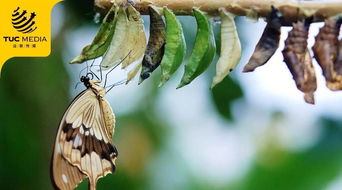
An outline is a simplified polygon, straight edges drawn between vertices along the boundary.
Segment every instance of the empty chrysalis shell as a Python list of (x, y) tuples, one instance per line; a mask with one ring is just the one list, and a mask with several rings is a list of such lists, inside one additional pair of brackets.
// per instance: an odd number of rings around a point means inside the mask
[(338, 51), (339, 49), (337, 57), (334, 64), (334, 68), (335, 72), (339, 75), (342, 75), (342, 39), (339, 40)]
[(144, 30), (143, 22), (141, 18), (140, 14), (131, 4), (126, 7), (120, 7), (118, 14), (117, 22), (115, 27), (115, 31), (110, 45), (107, 52), (104, 57), (101, 64), (104, 69), (108, 69), (117, 65), (121, 63), (123, 68), (127, 67), (129, 65), (143, 56), (143, 54), (146, 48), (146, 38)]
[(128, 30), (126, 35), (128, 38), (126, 39), (125, 46), (129, 47), (130, 51), (130, 52), (127, 58), (122, 63), (122, 68), (124, 68), (131, 64), (135, 61), (139, 60), (143, 56), (146, 49), (147, 42), (145, 33), (144, 28), (143, 21), (139, 12), (132, 5), (128, 5), (127, 10), (128, 26)]
[(325, 21), (325, 25), (320, 29), (319, 33), (316, 37), (316, 41), (313, 47), (314, 56), (321, 68), (322, 68), (323, 74), (326, 80), (326, 84), (329, 89), (334, 90), (342, 90), (342, 80), (341, 65), (337, 62), (339, 47), (339, 43), (338, 39), (339, 31), (341, 24), (341, 22), (335, 19), (329, 19)]
[(142, 64), (140, 63), (138, 63), (133, 69), (129, 71), (127, 75), (127, 79), (126, 84), (128, 84), (138, 73), (142, 67)]
[(127, 16), (126, 9), (125, 7), (120, 7), (118, 12), (114, 35), (113, 34), (112, 40), (109, 47), (102, 60), (101, 65), (104, 69), (108, 69), (117, 65), (121, 63), (124, 58), (125, 60), (130, 52), (130, 47), (126, 45), (127, 40), (128, 28), (128, 20)]
[(85, 61), (93, 59), (101, 56), (105, 53), (111, 42), (114, 32), (117, 16), (118, 11), (118, 7), (114, 6), (109, 10), (102, 23), (98, 32), (93, 40), (91, 44), (84, 47), (80, 55), (75, 58), (70, 62), (71, 64), (78, 63), (82, 63)]
[(307, 47), (308, 32), (311, 21), (307, 19), (305, 23), (299, 21), (293, 24), (293, 29), (289, 33), (288, 37), (285, 42), (285, 47), (283, 51), (284, 60), (292, 75), (295, 81), (297, 87), (300, 91), (304, 92), (304, 99), (307, 103), (314, 104), (314, 93), (317, 88), (317, 84), (316, 77), (310, 54)]
[(236, 67), (240, 60), (241, 56), (241, 46), (234, 19), (235, 15), (230, 13), (223, 8), (219, 9), (221, 20), (221, 44), (220, 57), (216, 65), (216, 74), (214, 78), (211, 86), (212, 88), (221, 81)]

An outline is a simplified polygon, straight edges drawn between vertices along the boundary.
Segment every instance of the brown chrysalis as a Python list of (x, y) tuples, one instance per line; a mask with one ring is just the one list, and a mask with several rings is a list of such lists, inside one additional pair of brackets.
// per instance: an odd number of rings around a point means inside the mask
[(317, 83), (314, 68), (312, 64), (312, 60), (307, 46), (308, 32), (311, 21), (311, 19), (306, 19), (305, 22), (298, 21), (293, 24), (293, 29), (289, 33), (288, 37), (285, 42), (285, 47), (283, 51), (284, 60), (292, 75), (296, 83), (297, 88), (305, 94), (304, 98), (307, 103), (314, 104), (314, 93), (317, 87)]
[(142, 63), (142, 71), (141, 71), (139, 84), (145, 80), (145, 79), (149, 78), (152, 73), (160, 64), (164, 53), (165, 45), (165, 30), (166, 30), (164, 22), (161, 15), (158, 12), (154, 7), (150, 6), (149, 5), (150, 21), (150, 35), (149, 40)]
[(322, 68), (323, 74), (326, 80), (326, 84), (329, 89), (334, 90), (342, 90), (342, 76), (341, 67), (337, 58), (339, 49), (339, 43), (338, 39), (339, 31), (341, 25), (341, 21), (334, 19), (329, 19), (325, 21), (325, 25), (320, 29), (319, 33), (316, 37), (316, 41), (313, 47), (314, 56), (321, 68)]
[(281, 14), (278, 10), (272, 7), (272, 11), (268, 20), (267, 24), (259, 41), (257, 44), (255, 49), (249, 61), (245, 66), (243, 70), (243, 72), (250, 72), (254, 71), (257, 67), (264, 65), (273, 55), (278, 48), (281, 32), (281, 18), (282, 20)]
[(339, 75), (342, 75), (342, 39), (339, 40), (338, 50), (338, 54), (334, 64), (334, 68), (335, 72)]

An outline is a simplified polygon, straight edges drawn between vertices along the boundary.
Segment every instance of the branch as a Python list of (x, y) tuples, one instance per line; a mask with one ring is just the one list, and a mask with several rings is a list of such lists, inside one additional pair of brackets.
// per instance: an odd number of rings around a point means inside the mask
[[(240, 16), (247, 16), (256, 18), (261, 17), (267, 17), (271, 11), (271, 5), (279, 9), (287, 20), (284, 22), (292, 22), (292, 21), (313, 16), (315, 21), (321, 21), (327, 18), (338, 15), (342, 13), (342, 2), (295, 1), (291, 0), (130, 0), (135, 3), (135, 7), (143, 14), (147, 14), (148, 12), (147, 6), (151, 4), (158, 7), (167, 7), (173, 11), (176, 15), (191, 15), (193, 6), (201, 9), (201, 10), (213, 15), (218, 15), (218, 8), (225, 7), (230, 12)], [(114, 3), (119, 5), (122, 4), (127, 3), (127, 0), (95, 0), (95, 8), (100, 12), (107, 12)]]

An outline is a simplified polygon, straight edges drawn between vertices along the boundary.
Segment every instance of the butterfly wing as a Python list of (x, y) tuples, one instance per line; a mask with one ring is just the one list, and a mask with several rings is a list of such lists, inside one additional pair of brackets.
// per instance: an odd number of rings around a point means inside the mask
[[(91, 89), (87, 89), (77, 96), (66, 112), (60, 124), (59, 130), (56, 138), (55, 153), (60, 153), (61, 157), (71, 165), (67, 171), (72, 170), (76, 174), (75, 169), (70, 169), (76, 167), (81, 173), (89, 177), (90, 185), (95, 186), (98, 179), (114, 171), (115, 169), (115, 160), (117, 156), (117, 150), (111, 142), (112, 136), (112, 131), (108, 131), (108, 121), (106, 120), (108, 113), (104, 113), (102, 106), (105, 101), (104, 99), (98, 97)], [(53, 177), (56, 185), (60, 184), (69, 183), (73, 180), (82, 180), (80, 175), (69, 175), (62, 172), (62, 177), (60, 174), (57, 163), (58, 163), (58, 156), (54, 156), (53, 165)], [(76, 177), (75, 179), (69, 180), (70, 177)], [(114, 126), (114, 120), (110, 125)], [(64, 180), (66, 176), (67, 180)]]
[(71, 190), (75, 189), (80, 182), (86, 177), (77, 167), (72, 165), (62, 156), (61, 152), (56, 152), (56, 149), (55, 152), (53, 156), (52, 173), (52, 180), (55, 187), (55, 189)]

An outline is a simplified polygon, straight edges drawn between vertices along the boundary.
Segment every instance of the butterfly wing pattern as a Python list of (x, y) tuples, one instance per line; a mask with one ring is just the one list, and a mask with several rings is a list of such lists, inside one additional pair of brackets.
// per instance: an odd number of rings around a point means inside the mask
[(114, 129), (115, 121), (114, 115), (108, 103), (103, 97), (104, 93), (100, 94), (98, 90), (105, 91), (102, 87), (96, 85), (91, 82), (87, 89), (78, 95), (71, 104), (65, 113), (61, 121), (57, 134), (52, 162), (52, 179), (57, 189), (67, 190), (76, 188), (79, 183), (86, 177), (89, 177), (90, 189), (95, 189), (96, 183), (98, 179), (107, 175), (115, 171), (115, 162), (118, 153), (115, 147), (112, 143), (112, 137)]

